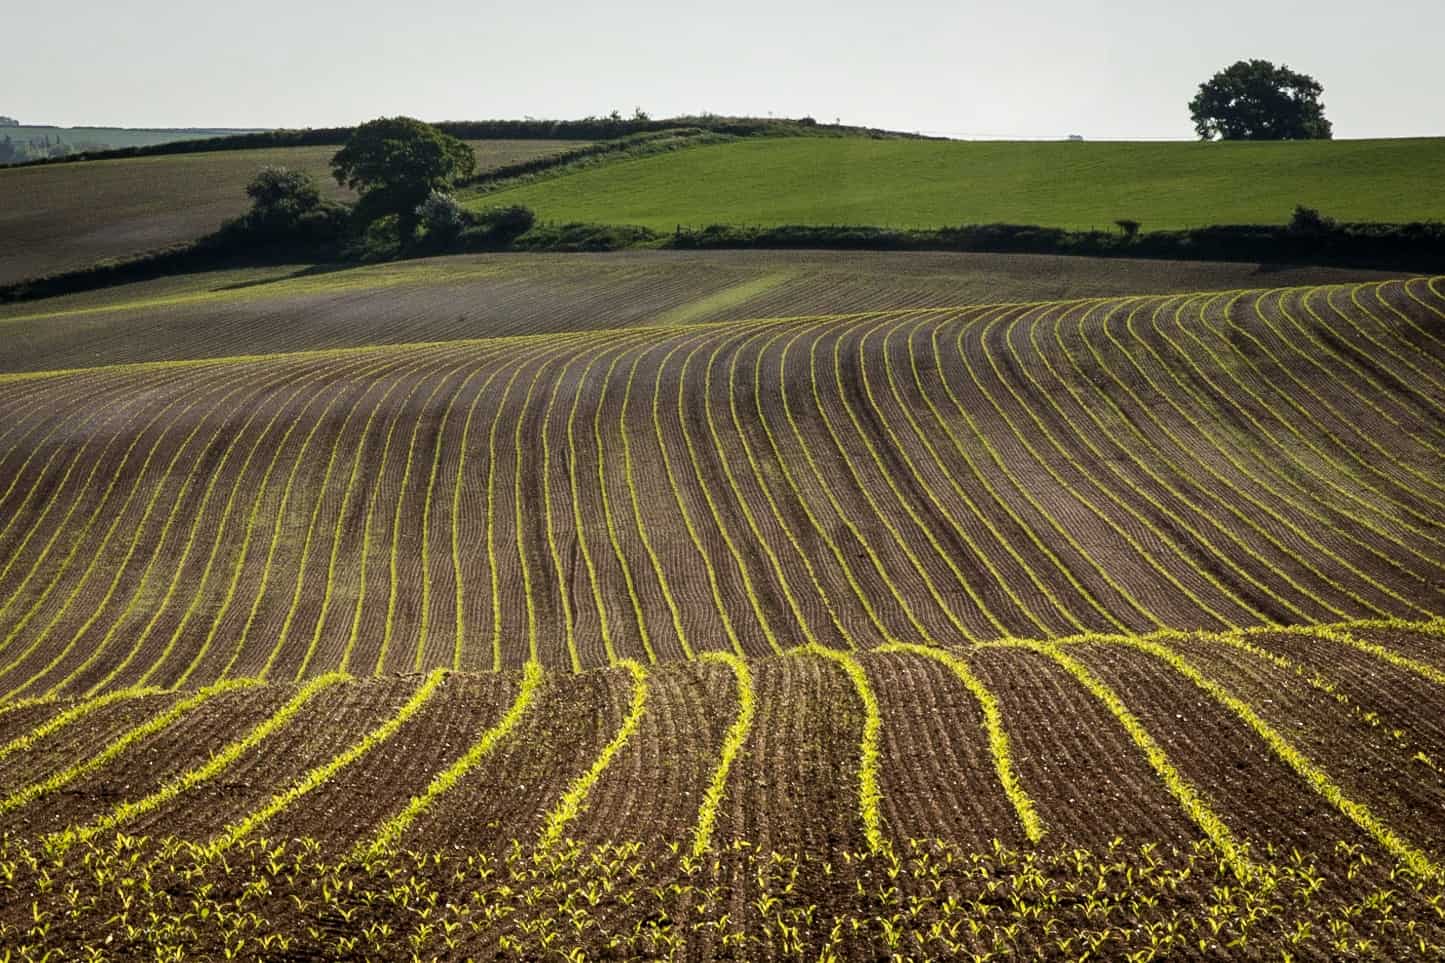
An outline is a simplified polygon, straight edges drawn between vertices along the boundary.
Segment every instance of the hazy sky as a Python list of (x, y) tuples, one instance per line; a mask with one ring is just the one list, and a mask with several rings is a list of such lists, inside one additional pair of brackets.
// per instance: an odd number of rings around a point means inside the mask
[(1186, 105), (1199, 82), (1234, 60), (1262, 56), (1312, 74), (1324, 84), (1326, 109), (1338, 137), (1445, 135), (1445, 79), (1439, 71), (1445, 14), (1442, 0), (1220, 0), (1184, 3), (1153, 0), (1037, 0), (1012, 5), (991, 0), (739, 0), (702, 4), (678, 0), (509, 0), (351, 0), (347, 2), (144, 0), (80, 4), (2, 0), (6, 51), (0, 110), (27, 123), (138, 126), (328, 126), (402, 112), (430, 120), (533, 116), (567, 118), (642, 107), (655, 116), (697, 112), (792, 116), (974, 137), (1191, 138)]

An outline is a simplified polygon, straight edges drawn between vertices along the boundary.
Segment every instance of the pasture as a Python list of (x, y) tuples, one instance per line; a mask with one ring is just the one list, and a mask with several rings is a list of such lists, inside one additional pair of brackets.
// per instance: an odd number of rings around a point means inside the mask
[(546, 220), (640, 225), (662, 232), (710, 225), (862, 225), (911, 229), (1000, 222), (1080, 229), (1112, 229), (1117, 218), (1132, 218), (1151, 231), (1221, 224), (1283, 224), (1299, 203), (1341, 220), (1399, 222), (1445, 218), (1445, 198), (1433, 187), (1445, 179), (1445, 138), (1387, 140), (1205, 143), (1064, 143), (873, 140), (861, 138), (768, 138), (697, 148), (601, 166), (478, 197), (474, 204), (524, 204)]

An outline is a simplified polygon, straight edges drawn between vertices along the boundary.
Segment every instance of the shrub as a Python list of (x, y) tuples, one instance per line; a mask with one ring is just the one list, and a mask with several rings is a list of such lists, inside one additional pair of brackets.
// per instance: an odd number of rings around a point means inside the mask
[(468, 222), (468, 214), (452, 195), (438, 190), (432, 190), (426, 199), (415, 210), (416, 215), (428, 238), (445, 243), (456, 239)]
[(1335, 229), (1336, 223), (1334, 219), (1324, 216), (1318, 209), (1297, 205), (1294, 210), (1289, 226), (1290, 232), (1297, 235), (1314, 236), (1329, 233)]
[(1140, 221), (1126, 218), (1115, 220), (1115, 225), (1120, 228), (1126, 239), (1133, 240), (1138, 236), (1142, 225)]

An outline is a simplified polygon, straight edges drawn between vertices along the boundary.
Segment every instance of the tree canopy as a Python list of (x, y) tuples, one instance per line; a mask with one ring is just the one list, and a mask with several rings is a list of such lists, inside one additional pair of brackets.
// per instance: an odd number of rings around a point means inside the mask
[(393, 213), (398, 219), (398, 228), (403, 244), (411, 240), (417, 227), (416, 209), (435, 191), (442, 191), (476, 171), (475, 157), (469, 145), (425, 123), (409, 117), (382, 118), (360, 125), (330, 163), (336, 181), (361, 193), (356, 213), (365, 223)]
[(1286, 65), (1277, 66), (1267, 60), (1237, 61), (1200, 86), (1189, 106), (1196, 131), (1201, 139), (1262, 140), (1330, 139), (1333, 127), (1324, 115), (1324, 108), (1319, 98), (1324, 89), (1312, 76), (1293, 71)]

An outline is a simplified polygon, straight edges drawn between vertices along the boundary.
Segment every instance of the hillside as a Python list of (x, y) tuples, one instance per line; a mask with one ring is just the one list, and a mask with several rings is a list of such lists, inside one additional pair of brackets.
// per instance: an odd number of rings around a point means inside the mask
[(779, 138), (741, 141), (602, 166), (477, 198), (476, 205), (525, 204), (548, 220), (642, 225), (661, 232), (716, 223), (742, 225), (867, 225), (908, 228), (1001, 222), (1085, 229), (1111, 229), (1118, 218), (1131, 218), (1154, 230), (1222, 224), (1281, 224), (1297, 204), (1315, 207), (1340, 220), (1388, 222), (1445, 219), (1445, 195), (1434, 188), (1445, 179), (1445, 138), (1388, 140), (1227, 143), (1058, 143)]
[(901, 645), (865, 653), (812, 648), (746, 662), (733, 656), (569, 674), (536, 671), (351, 680), (319, 675), (306, 685), (235, 683), (192, 691), (120, 691), (103, 699), (15, 704), (0, 714), (0, 941), (26, 958), (88, 945), (108, 959), (357, 958), (876, 960), (907, 947), (916, 957), (1218, 958), (1227, 945), (1306, 958), (1429, 958), (1442, 950), (1445, 731), (1440, 712), (1445, 624), (1354, 622), (1310, 629), (1005, 642), (963, 650)]
[(949, 253), (733, 251), (729, 252), (636, 251), (601, 254), (509, 254), (453, 256), (368, 265), (254, 267), (203, 272), (0, 306), (0, 372), (99, 366), (111, 364), (614, 328), (630, 325), (835, 314), (870, 310), (1096, 297), (1124, 291), (1147, 294), (1247, 288), (1264, 282), (1284, 286), (1386, 280), (1384, 272), (1234, 263)]
[(145, 147), (198, 139), (230, 136), (254, 131), (216, 128), (158, 129), (107, 127), (65, 127), (24, 124), (11, 126), (0, 126), (0, 138), (12, 141), (12, 154), (8, 157), (0, 153), (0, 164), (24, 162), (47, 156), (48, 147), (64, 147), (68, 153), (87, 152), (119, 148)]
[[(121, 257), (195, 239), (218, 228), (223, 220), (243, 213), (249, 205), (244, 187), (259, 168), (269, 165), (289, 166), (310, 172), (331, 197), (349, 197), (331, 178), (328, 165), (336, 146), (223, 151), (90, 161), (0, 170), (0, 284), (85, 267), (101, 259)], [(577, 146), (569, 141), (470, 141), (482, 171)]]
[(0, 693), (97, 694), (135, 685), (198, 686), (229, 675), (302, 680), (338, 669), (358, 674), (513, 667), (532, 659), (559, 670), (690, 658), (714, 649), (761, 657), (805, 643), (860, 649), (895, 640), (955, 645), (1004, 637), (1310, 623), (1364, 617), (1426, 618), (1445, 610), (1445, 465), (1441, 459), (1445, 377), (1440, 280), (1209, 294), (920, 309), (614, 329), (0, 377)]

